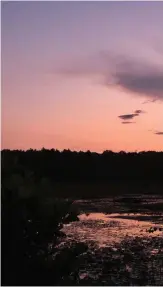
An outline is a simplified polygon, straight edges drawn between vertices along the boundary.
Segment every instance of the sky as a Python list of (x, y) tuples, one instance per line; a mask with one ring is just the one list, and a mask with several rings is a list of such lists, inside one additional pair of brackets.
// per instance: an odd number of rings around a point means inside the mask
[(163, 150), (163, 36), (162, 32), (163, 22), (163, 2), (67, 2), (27, 2), (7, 2), (3, 1), (1, 10), (2, 92), (2, 149), (39, 149), (43, 148), (65, 149), (101, 152), (105, 150), (122, 151)]

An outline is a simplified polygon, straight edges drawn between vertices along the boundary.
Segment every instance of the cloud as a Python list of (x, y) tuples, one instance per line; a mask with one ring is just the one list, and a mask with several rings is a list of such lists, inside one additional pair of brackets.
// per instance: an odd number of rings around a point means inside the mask
[(159, 98), (155, 98), (151, 100), (144, 101), (142, 104), (153, 103), (159, 100), (157, 99)]
[(158, 131), (154, 132), (154, 134), (159, 135), (163, 135), (163, 131)]
[(121, 120), (124, 120), (120, 123), (125, 124), (129, 124), (134, 123), (136, 122), (128, 121), (129, 120), (133, 119), (133, 118), (138, 116), (142, 113), (144, 113), (144, 111), (142, 110), (135, 110), (135, 112), (131, 114), (125, 114), (118, 116)]
[(141, 110), (135, 110), (135, 112), (133, 113), (138, 114), (145, 113), (145, 111)]
[(149, 131), (156, 135), (163, 135), (163, 131), (159, 131), (150, 129), (151, 130), (147, 130)]
[(125, 121), (121, 123), (124, 124), (132, 124), (136, 122)]
[(126, 90), (132, 92), (136, 93), (139, 95), (145, 95), (152, 98), (152, 97), (156, 97), (158, 99), (162, 99), (163, 101), (163, 73), (160, 72), (160, 73), (153, 71), (153, 73), (137, 73), (130, 71), (124, 70), (124, 72), (120, 72), (115, 75), (115, 79), (117, 80), (117, 85)]
[(139, 115), (140, 114), (135, 113), (133, 114), (126, 114), (118, 116), (120, 119), (125, 120), (133, 119), (135, 117)]
[[(163, 62), (159, 64), (148, 63), (145, 59), (139, 59), (133, 56), (125, 56), (121, 55), (111, 59), (110, 62), (112, 63), (112, 68), (111, 73), (106, 74), (106, 85), (111, 80), (112, 84), (118, 87), (127, 92), (131, 93), (131, 92), (138, 96), (143, 96), (141, 97), (147, 96), (148, 100), (153, 102), (159, 100), (163, 100)], [(109, 62), (109, 57), (111, 58), (111, 54), (108, 58)]]
[(134, 56), (116, 54), (111, 51), (105, 51), (92, 56), (85, 59), (77, 59), (76, 61), (72, 61), (68, 63), (64, 62), (63, 66), (58, 69), (58, 73), (64, 75), (73, 77), (82, 76), (91, 77), (95, 76), (99, 76), (102, 84), (108, 87), (111, 85), (116, 86), (129, 93), (133, 93), (138, 96), (147, 97), (149, 101), (163, 100), (163, 63), (157, 64), (147, 62), (145, 59), (139, 59)]

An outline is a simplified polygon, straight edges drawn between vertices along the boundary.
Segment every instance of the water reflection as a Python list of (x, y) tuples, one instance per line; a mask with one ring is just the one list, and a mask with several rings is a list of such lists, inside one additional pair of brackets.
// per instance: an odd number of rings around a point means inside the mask
[(68, 244), (74, 241), (86, 243), (89, 247), (87, 252), (83, 255), (79, 270), (79, 277), (81, 281), (81, 285), (102, 285), (111, 286), (115, 285), (124, 286), (133, 286), (144, 285), (142, 286), (157, 285), (162, 286), (163, 270), (163, 255), (163, 218), (162, 209), (163, 198), (151, 196), (137, 196), (135, 195), (133, 199), (129, 196), (125, 197), (113, 197), (95, 200), (85, 200), (77, 201), (76, 204), (80, 213), (79, 221), (64, 226), (64, 231), (67, 235)]
[(118, 213), (107, 214), (101, 213), (94, 213), (87, 214), (82, 214), (79, 216), (80, 222), (74, 222), (68, 225), (64, 226), (64, 232), (66, 233), (69, 240), (73, 239), (77, 241), (87, 242), (88, 243), (94, 241), (99, 247), (103, 247), (112, 246), (116, 243), (120, 243), (123, 240), (127, 238), (129, 239), (135, 237), (159, 237), (163, 236), (163, 224), (159, 223), (152, 223), (152, 216), (150, 215), (139, 213), (124, 213), (123, 215)]

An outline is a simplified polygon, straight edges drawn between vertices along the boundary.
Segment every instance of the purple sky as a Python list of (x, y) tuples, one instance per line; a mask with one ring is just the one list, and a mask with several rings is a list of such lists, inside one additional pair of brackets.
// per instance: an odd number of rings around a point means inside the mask
[[(2, 2), (2, 16), (2, 148), (42, 148), (42, 147), (63, 149), (64, 148), (101, 151), (105, 149), (120, 150), (159, 150), (163, 149), (163, 46), (163, 2), (25, 2)], [(133, 115), (130, 119), (122, 122), (120, 115)], [(134, 111), (139, 109), (145, 111), (136, 116)]]

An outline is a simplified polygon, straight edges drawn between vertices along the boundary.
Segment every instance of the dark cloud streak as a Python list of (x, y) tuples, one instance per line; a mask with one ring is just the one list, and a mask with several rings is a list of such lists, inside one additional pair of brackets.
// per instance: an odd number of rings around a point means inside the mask
[(120, 123), (125, 124), (132, 124), (136, 122), (125, 121)]
[(163, 132), (162, 131), (158, 131), (153, 133), (156, 135), (163, 135)]
[(118, 116), (120, 119), (125, 120), (133, 119), (135, 117), (139, 115), (140, 114), (135, 113), (133, 114), (126, 114)]
[(142, 110), (135, 110), (136, 111), (133, 113), (137, 114), (141, 114), (146, 112)]

